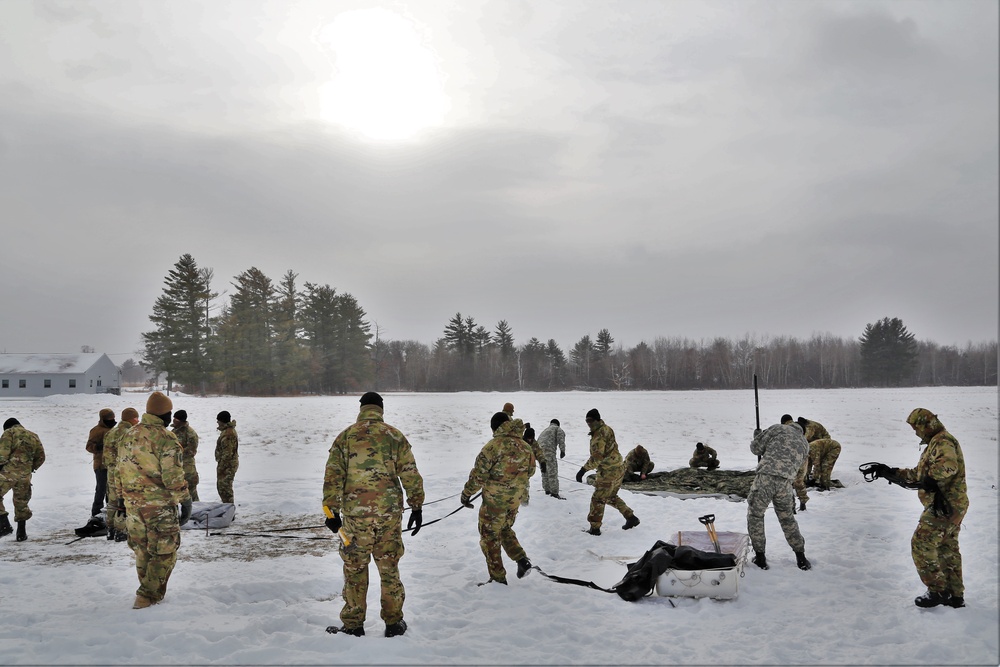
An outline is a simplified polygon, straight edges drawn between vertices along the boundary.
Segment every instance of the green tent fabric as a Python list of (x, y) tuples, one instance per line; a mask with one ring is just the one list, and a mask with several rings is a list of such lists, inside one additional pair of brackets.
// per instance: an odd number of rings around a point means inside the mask
[[(756, 473), (754, 470), (745, 471), (716, 469), (711, 471), (686, 467), (670, 471), (655, 471), (649, 474), (644, 481), (622, 483), (622, 488), (633, 492), (695, 497), (712, 496), (724, 496), (734, 500), (741, 500), (747, 497)], [(842, 488), (844, 486), (837, 480), (831, 480), (831, 486)], [(592, 476), (587, 481), (592, 484)]]

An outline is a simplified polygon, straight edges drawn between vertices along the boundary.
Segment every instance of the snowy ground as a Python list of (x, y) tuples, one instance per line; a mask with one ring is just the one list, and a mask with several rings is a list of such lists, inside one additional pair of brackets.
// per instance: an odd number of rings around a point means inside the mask
[[(28, 541), (0, 540), (0, 664), (998, 664), (997, 388), (761, 391), (761, 422), (765, 428), (785, 412), (818, 420), (844, 445), (835, 473), (846, 488), (815, 494), (799, 518), (813, 570), (799, 571), (772, 512), (767, 513), (769, 572), (748, 564), (736, 600), (651, 597), (632, 604), (601, 591), (553, 583), (535, 572), (518, 581), (509, 562), (510, 586), (475, 586), (487, 578), (473, 510), (464, 510), (407, 538), (402, 567), (409, 631), (402, 638), (382, 638), (377, 582), (370, 590), (366, 638), (327, 635), (323, 628), (340, 620), (342, 573), (334, 539), (321, 525), (322, 474), (330, 442), (357, 415), (357, 396), (271, 399), (174, 396), (175, 409), (185, 408), (202, 441), (199, 458), (201, 500), (215, 500), (215, 413), (228, 409), (239, 426), (241, 466), (234, 482), (239, 515), (229, 531), (251, 533), (299, 525), (303, 530), (273, 534), (297, 537), (222, 537), (186, 530), (166, 601), (147, 610), (131, 610), (137, 581), (128, 545), (94, 537), (68, 544), (88, 518), (94, 480), (84, 442), (100, 408), (144, 407), (146, 394), (58, 397), (0, 403), (0, 419), (14, 416), (42, 438), (49, 459), (35, 476)], [(453, 511), (475, 456), (489, 436), (488, 418), (508, 400), (538, 431), (556, 416), (567, 430), (567, 457), (559, 462), (563, 502), (543, 495), (537, 474), (532, 480), (531, 502), (519, 515), (515, 530), (533, 562), (546, 572), (611, 586), (625, 573), (624, 561), (599, 556), (637, 558), (658, 539), (671, 540), (678, 531), (703, 531), (697, 517), (714, 512), (717, 530), (745, 532), (746, 503), (709, 498), (683, 500), (622, 492), (643, 523), (624, 533), (620, 514), (609, 508), (602, 537), (584, 534), (590, 489), (572, 480), (587, 455), (585, 412), (595, 406), (616, 432), (623, 452), (643, 443), (659, 470), (684, 467), (697, 440), (716, 448), (725, 469), (750, 469), (757, 463), (748, 446), (754, 425), (753, 392), (704, 392), (387, 394), (385, 419), (408, 434), (426, 485), (425, 522)], [(904, 420), (914, 406), (933, 409), (964, 447), (971, 504), (961, 535), (968, 608), (919, 610), (911, 600), (923, 590), (909, 557), (909, 539), (921, 509), (914, 493), (882, 482), (865, 483), (856, 467), (867, 460), (912, 467), (919, 457), (919, 444)]]

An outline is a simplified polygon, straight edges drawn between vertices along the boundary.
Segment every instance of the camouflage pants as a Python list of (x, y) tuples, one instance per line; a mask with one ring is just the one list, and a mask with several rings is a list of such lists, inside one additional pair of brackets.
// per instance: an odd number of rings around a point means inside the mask
[(833, 468), (841, 452), (841, 444), (835, 440), (829, 439), (821, 439), (810, 443), (810, 453), (808, 459), (808, 463), (810, 470), (810, 475), (819, 486), (829, 487)]
[(911, 539), (911, 554), (919, 576), (923, 584), (930, 590), (936, 592), (947, 592), (957, 596), (964, 596), (962, 561), (958, 540), (961, 523), (954, 523), (949, 519), (933, 516), (932, 512), (926, 511), (921, 516), (916, 529)]
[(180, 531), (176, 507), (172, 505), (166, 506), (128, 506), (126, 520), (128, 536), (128, 543), (135, 553), (136, 567), (139, 583), (136, 593), (155, 602), (161, 601), (164, 597), (169, 579), (175, 566), (180, 540)]
[(800, 468), (792, 484), (795, 494), (800, 501), (804, 503), (809, 500), (806, 486), (806, 480), (809, 468), (808, 456)]
[(116, 472), (114, 468), (107, 468), (107, 500), (106, 523), (109, 533), (111, 530), (122, 531), (127, 531), (126, 520), (124, 517), (119, 517), (114, 509), (118, 502), (118, 498), (115, 485), (115, 478)]
[(501, 548), (514, 562), (527, 556), (519, 542), (513, 528), (519, 509), (516, 505), (513, 509), (503, 507), (499, 508), (483, 502), (480, 508), (478, 527), (480, 535), (480, 546), (485, 557), (490, 578), (499, 581), (506, 581), (506, 571), (502, 561)]
[[(198, 502), (199, 498), (197, 492), (197, 486), (200, 479), (197, 471), (192, 464), (192, 466), (184, 466), (184, 474), (191, 498), (192, 502)], [(230, 480), (230, 491), (232, 484), (232, 480)]]
[(774, 510), (787, 541), (794, 551), (799, 552), (804, 551), (804, 539), (799, 530), (794, 514), (794, 503), (791, 480), (777, 476), (759, 473), (755, 477), (747, 498), (748, 504), (747, 525), (754, 551), (761, 554), (765, 551), (766, 543), (764, 524), (764, 514), (769, 505), (773, 502)]
[(543, 489), (546, 493), (559, 496), (558, 470), (558, 455), (557, 450), (554, 446), (550, 452), (547, 448), (542, 450), (546, 461), (546, 470), (542, 475), (542, 481)]
[(235, 504), (234, 497), (233, 483), (239, 463), (238, 459), (230, 461), (224, 460), (217, 463), (217, 489), (221, 502)]
[(627, 520), (635, 514), (617, 495), (624, 477), (624, 468), (618, 474), (606, 475), (598, 474), (595, 481), (595, 489), (591, 499), (588, 520), (592, 528), (600, 528), (605, 510), (605, 506), (609, 505), (621, 512)]
[(389, 515), (373, 517), (356, 517), (344, 516), (344, 530), (352, 541), (348, 547), (339, 547), (343, 562), (344, 586), (342, 596), (345, 602), (339, 618), (347, 628), (362, 627), (366, 618), (369, 581), (369, 563), (373, 558), (380, 577), (381, 589), (381, 618), (388, 626), (403, 619), (402, 609), (405, 598), (405, 591), (399, 575), (398, 564), (404, 552), (401, 528), (401, 512), (396, 512)]
[(689, 468), (697, 468), (704, 467), (710, 471), (719, 467), (719, 459), (702, 458), (694, 457), (689, 460)]
[(33, 517), (28, 505), (32, 494), (31, 481), (31, 475), (19, 478), (7, 477), (0, 473), (0, 514), (5, 517), (8, 513), (3, 503), (3, 498), (9, 491), (13, 490), (12, 498), (14, 509), (14, 521), (25, 521)]

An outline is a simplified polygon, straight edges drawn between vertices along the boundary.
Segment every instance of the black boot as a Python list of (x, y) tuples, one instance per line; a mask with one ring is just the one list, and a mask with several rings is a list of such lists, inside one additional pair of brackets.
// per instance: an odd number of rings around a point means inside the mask
[(392, 624), (386, 625), (384, 636), (388, 638), (403, 635), (407, 629), (407, 625), (405, 620), (401, 620)]
[(348, 628), (345, 626), (327, 626), (326, 631), (331, 634), (345, 634), (353, 636), (360, 637), (365, 635), (365, 631), (363, 625), (356, 628)]
[(954, 608), (961, 608), (965, 606), (964, 596), (950, 595), (947, 604)]
[(532, 567), (529, 559), (525, 556), (517, 561), (517, 578), (520, 579), (527, 575), (530, 571)]
[(127, 531), (123, 530), (117, 530), (115, 536), (115, 541), (120, 542), (127, 541), (128, 537)]
[(806, 504), (807, 500), (801, 500), (799, 506), (799, 511), (806, 511)]
[(4, 514), (5, 515), (0, 515), (0, 537), (8, 535), (14, 532), (9, 520), (8, 515)]
[(802, 570), (807, 570), (811, 569), (811, 564), (803, 552), (795, 552), (797, 564), (798, 568)]
[(951, 597), (946, 593), (935, 592), (928, 590), (926, 593), (915, 598), (914, 602), (916, 606), (924, 608), (929, 608), (941, 605), (949, 604)]
[(752, 562), (760, 568), (764, 570), (769, 569), (764, 552), (760, 551), (761, 552), (756, 552)]
[(106, 538), (108, 541), (113, 541), (116, 539), (117, 535), (117, 531), (114, 529), (108, 529), (107, 535)]
[(27, 539), (26, 528), (26, 520), (17, 521), (17, 525), (16, 542), (24, 541)]
[(639, 525), (640, 521), (637, 516), (633, 515), (626, 518), (626, 522), (622, 527), (623, 530), (628, 530), (638, 525)]
[(584, 532), (586, 532), (591, 535), (600, 536), (601, 532), (600, 527), (592, 527), (588, 530)]

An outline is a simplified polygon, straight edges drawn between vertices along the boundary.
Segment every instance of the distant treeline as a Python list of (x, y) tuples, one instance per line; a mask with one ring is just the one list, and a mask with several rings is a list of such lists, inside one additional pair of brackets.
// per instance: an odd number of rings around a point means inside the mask
[[(513, 330), (503, 319), (491, 331), (459, 312), (449, 320), (435, 344), (383, 339), (355, 298), (326, 285), (297, 284), (297, 275), (289, 270), (277, 285), (255, 267), (235, 276), (229, 301), (220, 305), (211, 287), (213, 271), (199, 268), (191, 255), (183, 255), (167, 276), (150, 318), (156, 328), (143, 334), (145, 347), (141, 364), (150, 375), (191, 392), (217, 392), (246, 395), (332, 394), (376, 389), (385, 391), (650, 390), (747, 389), (756, 373), (761, 384), (770, 388), (818, 388), (943, 385), (997, 385), (998, 342), (967, 344), (964, 349), (916, 340), (899, 319), (889, 317), (868, 325), (857, 340), (817, 334), (805, 341), (787, 337), (716, 338), (710, 341), (660, 337), (628, 348), (615, 344), (609, 329), (600, 329), (594, 339), (586, 333), (566, 352), (552, 339), (515, 344)], [(131, 359), (125, 365), (131, 373), (136, 363)]]

